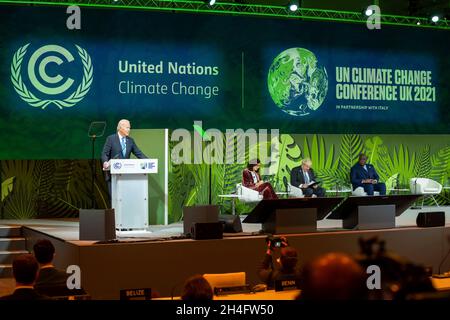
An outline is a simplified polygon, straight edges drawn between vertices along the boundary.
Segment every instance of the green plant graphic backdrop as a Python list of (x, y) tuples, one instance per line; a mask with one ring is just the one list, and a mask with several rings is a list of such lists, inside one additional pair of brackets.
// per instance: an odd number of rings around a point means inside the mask
[[(65, 218), (78, 217), (78, 208), (91, 208), (91, 179), (92, 175), (91, 164), (90, 160), (1, 160), (2, 194), (1, 200), (2, 208), (2, 218), (9, 219), (54, 218)], [(97, 176), (94, 186), (95, 205), (99, 208), (106, 208), (109, 202), (106, 184), (104, 180), (99, 160), (96, 164)]]
[[(298, 166), (302, 158), (311, 157), (315, 171), (327, 190), (350, 188), (349, 173), (351, 166), (356, 163), (359, 152), (365, 152), (387, 186), (388, 192), (399, 192), (391, 189), (409, 189), (409, 179), (413, 177), (426, 177), (436, 180), (445, 187), (450, 186), (450, 135), (360, 135), (356, 134), (334, 135), (320, 135), (282, 134), (279, 138), (280, 158), (264, 168), (266, 173), (273, 173), (264, 177), (272, 183), (277, 191), (286, 191), (285, 185), (290, 179), (290, 172), (293, 167)], [(9, 219), (76, 217), (78, 208), (91, 208), (91, 163), (87, 160), (1, 160), (2, 194), (1, 192), (2, 218)], [(182, 206), (205, 204), (209, 203), (209, 180), (211, 171), (212, 203), (221, 204), (223, 213), (231, 212), (231, 202), (218, 196), (233, 193), (240, 182), (245, 164), (215, 164), (210, 167), (206, 164), (182, 164), (176, 165), (169, 161), (169, 223), (179, 221), (182, 217)], [(94, 196), (97, 208), (105, 208), (108, 204), (107, 187), (98, 161)], [(441, 205), (450, 205), (450, 189), (445, 189), (436, 199)], [(253, 208), (236, 201), (236, 211), (241, 214), (248, 212)], [(170, 142), (170, 150), (175, 146), (176, 142)], [(244, 158), (248, 161), (248, 149)], [(236, 148), (236, 140), (232, 147)]]
[[(270, 181), (277, 191), (282, 192), (286, 191), (286, 185), (290, 178), (290, 170), (299, 165), (302, 158), (309, 157), (313, 160), (313, 168), (327, 190), (344, 189), (351, 189), (349, 174), (350, 169), (357, 161), (359, 153), (364, 152), (369, 156), (369, 162), (374, 165), (380, 177), (381, 181), (385, 182), (389, 193), (396, 192), (405, 192), (396, 189), (409, 189), (409, 179), (413, 177), (426, 177), (436, 180), (445, 187), (450, 185), (450, 135), (407, 135), (360, 135), (356, 134), (334, 135), (317, 135), (283, 134), (279, 136), (280, 148), (280, 156), (278, 160), (270, 165), (265, 171), (273, 174), (265, 176), (266, 180)], [(205, 164), (197, 165), (189, 164), (171, 165), (170, 169), (169, 182), (169, 223), (182, 219), (182, 207), (208, 203), (209, 187), (209, 166)], [(222, 194), (232, 194), (236, 188), (236, 184), (241, 182), (242, 174), (245, 164), (225, 164), (211, 166), (212, 203), (222, 204), (222, 213), (231, 213), (231, 202), (218, 196)], [(450, 193), (448, 189), (444, 189), (436, 199), (442, 205), (450, 205)], [(236, 202), (236, 213), (246, 213), (250, 211), (251, 207), (242, 203)], [(431, 201), (427, 200), (427, 204), (432, 205)]]

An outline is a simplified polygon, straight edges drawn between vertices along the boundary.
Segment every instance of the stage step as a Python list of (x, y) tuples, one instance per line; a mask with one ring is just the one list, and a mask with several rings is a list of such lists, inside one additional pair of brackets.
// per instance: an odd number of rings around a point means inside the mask
[(26, 249), (26, 239), (22, 237), (22, 226), (14, 226), (0, 225), (0, 278), (12, 278), (12, 262), (18, 255), (29, 253)]
[(0, 264), (11, 264), (14, 259), (18, 256), (29, 253), (28, 251), (24, 250), (14, 250), (12, 251), (0, 251)]
[(0, 225), (0, 238), (6, 238), (17, 237), (21, 237), (22, 235), (22, 227), (20, 226), (10, 226)]
[(12, 269), (12, 265), (10, 264), (0, 264), (0, 278), (9, 278), (13, 276)]
[(26, 247), (25, 238), (19, 237), (15, 238), (0, 238), (0, 251), (20, 250), (25, 250)]

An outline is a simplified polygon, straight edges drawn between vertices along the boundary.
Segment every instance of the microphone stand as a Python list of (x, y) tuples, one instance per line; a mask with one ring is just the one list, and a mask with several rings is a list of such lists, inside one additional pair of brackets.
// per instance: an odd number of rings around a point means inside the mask
[(95, 144), (96, 136), (95, 134), (91, 136), (92, 140), (92, 146), (91, 165), (92, 174), (91, 179), (91, 208), (94, 209), (95, 209), (95, 192), (94, 192), (96, 176), (96, 170), (95, 151)]
[(209, 193), (209, 205), (213, 204), (212, 203), (212, 167), (211, 160), (210, 158), (209, 169), (209, 191), (208, 189)]
[[(414, 181), (414, 194), (418, 195), (417, 194), (417, 178), (415, 178)], [(423, 202), (421, 207), (417, 206), (417, 198), (414, 203), (414, 207), (411, 208), (414, 209), (422, 209), (423, 207)]]
[(103, 136), (106, 126), (106, 122), (102, 121), (95, 121), (91, 123), (88, 131), (88, 135), (91, 139), (92, 143), (91, 166), (91, 208), (95, 210), (95, 194), (96, 170), (95, 147), (96, 138)]

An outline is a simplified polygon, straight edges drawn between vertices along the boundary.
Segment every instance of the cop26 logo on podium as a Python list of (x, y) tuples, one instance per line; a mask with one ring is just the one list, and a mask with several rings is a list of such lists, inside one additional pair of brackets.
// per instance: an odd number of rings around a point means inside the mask
[[(77, 45), (75, 45), (82, 67), (82, 77), (80, 69), (79, 83), (76, 88), (73, 86), (77, 81), (73, 79), (74, 75), (70, 74), (74, 69), (71, 63), (76, 62), (76, 59), (72, 53), (64, 47), (57, 45), (45, 45), (34, 51), (28, 59), (24, 59), (30, 46), (30, 42), (17, 50), (14, 55), (11, 65), (11, 80), (15, 90), (21, 99), (33, 107), (43, 109), (52, 104), (61, 109), (75, 106), (78, 103), (83, 100), (88, 93), (93, 80), (93, 69), (91, 58), (86, 50)], [(29, 82), (33, 88), (28, 88), (25, 81), (23, 80), (22, 75), (28, 77)], [(73, 68), (64, 68), (64, 65), (69, 65)], [(22, 69), (23, 63), (25, 71)]]

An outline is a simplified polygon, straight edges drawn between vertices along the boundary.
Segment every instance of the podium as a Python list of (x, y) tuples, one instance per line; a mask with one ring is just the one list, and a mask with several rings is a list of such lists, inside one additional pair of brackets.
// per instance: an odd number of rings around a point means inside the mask
[(292, 233), (317, 232), (317, 220), (321, 220), (327, 216), (335, 207), (343, 201), (344, 197), (329, 197), (327, 198), (294, 198), (284, 199), (262, 200), (244, 220), (243, 223), (262, 223), (262, 232), (274, 234), (288, 234)]
[(148, 227), (148, 174), (157, 173), (158, 163), (158, 159), (111, 159), (109, 165), (111, 176), (111, 193), (112, 207), (115, 211), (115, 217), (116, 229), (144, 229)]

